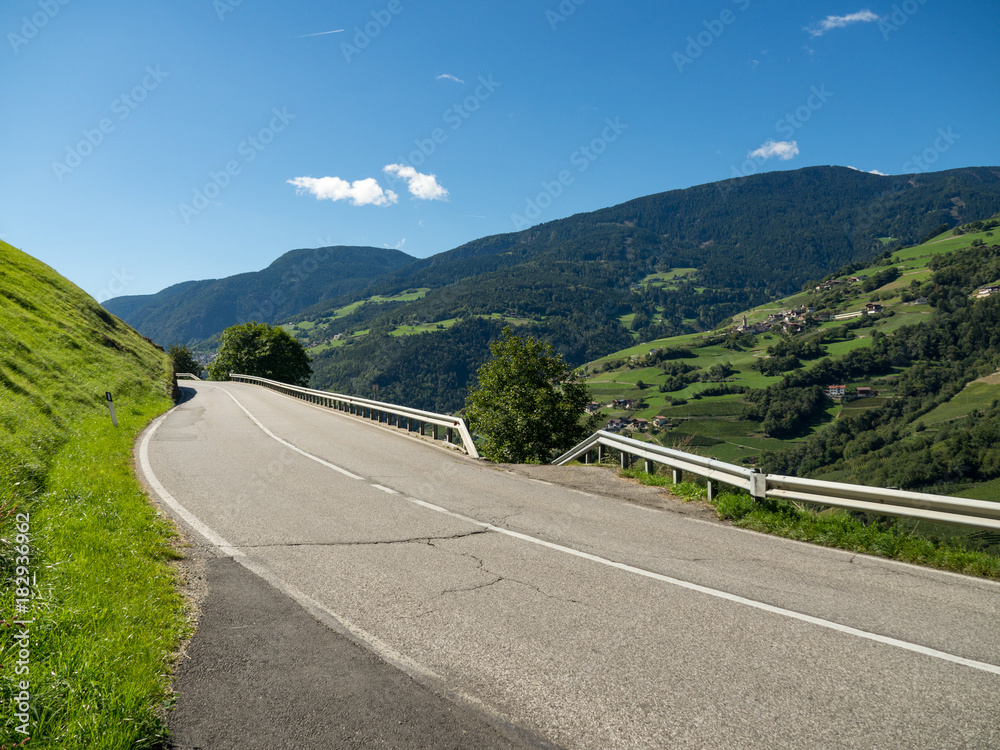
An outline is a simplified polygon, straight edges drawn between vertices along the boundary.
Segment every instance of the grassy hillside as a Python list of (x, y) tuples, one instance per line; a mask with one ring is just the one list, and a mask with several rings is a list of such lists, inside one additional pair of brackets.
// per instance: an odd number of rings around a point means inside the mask
[[(669, 446), (689, 446), (726, 461), (761, 466), (766, 469), (869, 484), (900, 484), (909, 488), (962, 494), (1000, 501), (1000, 492), (991, 472), (1000, 473), (985, 448), (974, 458), (957, 456), (959, 443), (989, 439), (985, 432), (1000, 397), (1000, 354), (990, 333), (1000, 295), (980, 300), (977, 288), (992, 283), (998, 256), (996, 222), (971, 224), (961, 235), (948, 230), (919, 244), (887, 253), (871, 266), (852, 266), (811, 285), (803, 292), (746, 311), (747, 331), (739, 331), (744, 316), (738, 315), (713, 332), (654, 340), (590, 362), (584, 369), (596, 401), (605, 405), (624, 398), (638, 403), (606, 410), (610, 418), (645, 418), (651, 424), (636, 435)], [(804, 320), (785, 325), (780, 313), (804, 309)], [(845, 386), (847, 399), (830, 399), (823, 393), (832, 385)], [(906, 464), (930, 463), (934, 470), (901, 469)], [(880, 305), (880, 311), (857, 316), (870, 303)], [(753, 330), (771, 320), (771, 330)]]
[[(169, 656), (185, 629), (184, 609), (169, 568), (171, 529), (152, 509), (132, 472), (132, 447), (135, 437), (151, 418), (171, 406), (172, 371), (167, 357), (52, 269), (0, 241), (0, 574), (2, 578), (0, 646), (0, 746), (10, 746), (31, 736), (31, 748), (150, 747), (163, 732), (157, 710), (168, 695)], [(111, 426), (104, 397), (106, 390), (113, 393), (120, 427)], [(27, 721), (9, 710), (26, 694)]]

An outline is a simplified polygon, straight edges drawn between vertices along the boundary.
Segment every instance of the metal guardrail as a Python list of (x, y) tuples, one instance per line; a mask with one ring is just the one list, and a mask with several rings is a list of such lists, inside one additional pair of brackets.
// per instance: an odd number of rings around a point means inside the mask
[(261, 385), (293, 397), (389, 425), (424, 434), (426, 428), (430, 427), (432, 439), (439, 440), (439, 428), (445, 428), (445, 440), (453, 445), (456, 437), (460, 438), (462, 447), (470, 457), (480, 458), (465, 419), (455, 416), (424, 411), (363, 398), (295, 386), (259, 377), (230, 373), (230, 380)]
[(625, 437), (601, 430), (597, 432), (555, 460), (554, 464), (563, 465), (582, 456), (586, 463), (592, 450), (597, 449), (599, 462), (603, 461), (605, 448), (617, 449), (621, 454), (622, 467), (627, 468), (632, 462), (630, 457), (644, 458), (646, 470), (651, 472), (652, 463), (666, 464), (673, 469), (675, 483), (679, 482), (684, 470), (709, 479), (709, 500), (714, 497), (715, 481), (739, 488), (750, 493), (753, 497), (763, 497), (763, 475), (755, 470)]
[(635, 457), (644, 458), (646, 471), (651, 471), (653, 462), (672, 467), (674, 483), (680, 482), (683, 471), (705, 477), (708, 481), (709, 499), (713, 498), (717, 482), (744, 490), (756, 499), (777, 498), (864, 511), (871, 513), (995, 530), (1000, 530), (1000, 503), (930, 494), (760, 473), (759, 471), (621, 436), (604, 431), (598, 431), (553, 462), (559, 466), (582, 457), (585, 463), (596, 448), (600, 462), (607, 447), (621, 452), (621, 465), (627, 468)]
[(175, 374), (178, 379), (189, 379), (199, 381), (203, 379), (192, 373), (188, 373), (184, 372), (184, 373), (179, 372)]

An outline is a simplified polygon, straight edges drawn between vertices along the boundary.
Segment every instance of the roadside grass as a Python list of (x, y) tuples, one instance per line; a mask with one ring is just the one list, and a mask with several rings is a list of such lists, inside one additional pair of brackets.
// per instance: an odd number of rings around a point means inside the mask
[[(175, 587), (175, 577), (167, 562), (178, 557), (171, 547), (173, 528), (157, 514), (136, 482), (132, 469), (132, 446), (136, 434), (165, 404), (154, 402), (120, 414), (117, 431), (103, 415), (93, 415), (73, 427), (67, 441), (55, 454), (43, 491), (18, 508), (29, 511), (31, 534), (30, 566), (35, 576), (30, 613), (16, 617), (34, 621), (28, 627), (29, 639), (30, 746), (44, 748), (153, 748), (166, 738), (161, 713), (170, 701), (170, 655), (189, 632), (183, 599)], [(4, 743), (22, 739), (12, 712), (4, 711), (0, 731)], [(13, 665), (20, 645), (10, 637), (0, 641), (0, 664)], [(6, 673), (0, 687), (4, 707), (12, 706), (15, 674)], [(6, 590), (4, 612), (15, 612), (14, 589)]]
[[(944, 539), (923, 536), (883, 517), (857, 516), (840, 509), (816, 509), (794, 503), (774, 500), (756, 501), (748, 494), (730, 491), (718, 492), (711, 504), (720, 519), (728, 521), (739, 527), (809, 543), (877, 556), (969, 575), (1000, 579), (1000, 557), (985, 551), (969, 548), (954, 538)], [(697, 500), (707, 502), (707, 489), (695, 482), (672, 483), (666, 476), (651, 474), (637, 468), (619, 470), (620, 476), (627, 477), (648, 485), (663, 487), (672, 494), (687, 501)]]
[[(132, 451), (135, 438), (149, 420), (170, 407), (171, 370), (168, 357), (97, 305), (91, 298), (43, 264), (0, 241), (0, 581), (0, 747), (23, 742), (28, 729), (31, 748), (143, 748), (161, 745), (165, 730), (160, 714), (169, 700), (170, 658), (189, 627), (171, 566), (173, 527), (153, 509), (133, 473)], [(14, 698), (25, 690), (29, 694), (27, 727), (16, 714)], [(113, 393), (119, 428), (111, 427), (104, 391)], [(24, 648), (29, 652), (22, 675), (15, 668)], [(17, 578), (29, 578), (27, 590)], [(29, 637), (26, 647), (15, 636)]]

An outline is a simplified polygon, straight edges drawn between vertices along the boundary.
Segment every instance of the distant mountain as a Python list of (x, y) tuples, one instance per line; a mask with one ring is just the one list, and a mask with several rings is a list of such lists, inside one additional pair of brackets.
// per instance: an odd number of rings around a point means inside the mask
[[(867, 262), (902, 245), (914, 244), (929, 233), (995, 214), (1000, 208), (1000, 168), (987, 167), (900, 176), (875, 175), (841, 167), (813, 167), (800, 170), (762, 174), (639, 198), (614, 207), (550, 222), (519, 232), (486, 237), (391, 272), (375, 281), (363, 294), (328, 299), (290, 319), (305, 324), (296, 331), (314, 351), (315, 386), (351, 392), (369, 392), (374, 384), (408, 403), (419, 394), (420, 406), (438, 408), (460, 405), (463, 395), (427, 386), (434, 377), (433, 362), (415, 374), (412, 347), (399, 344), (400, 335), (426, 331), (420, 347), (430, 350), (432, 336), (445, 340), (444, 330), (470, 318), (505, 319), (550, 342), (573, 364), (583, 364), (631, 343), (710, 329), (733, 314), (791, 292), (846, 265)], [(462, 369), (469, 369), (489, 351), (466, 351)], [(479, 333), (468, 331), (469, 340), (481, 340)]]
[(212, 280), (181, 282), (152, 295), (116, 297), (104, 303), (105, 308), (145, 335), (165, 346), (176, 343), (190, 343), (208, 338), (233, 324), (253, 320), (270, 323), (291, 316), (324, 299), (359, 292), (381, 276), (413, 262), (415, 258), (397, 250), (371, 247), (326, 247), (314, 249), (300, 249), (287, 252), (263, 270)]
[[(799, 170), (760, 174), (643, 197), (612, 207), (543, 224), (520, 232), (490, 236), (416, 262), (382, 277), (369, 288), (368, 294), (395, 295), (408, 288), (451, 288), (440, 309), (466, 304), (495, 312), (501, 295), (510, 309), (530, 302), (539, 272), (558, 286), (596, 281), (600, 287), (625, 288), (659, 266), (697, 268), (700, 284), (713, 288), (762, 292), (771, 296), (795, 292), (805, 280), (824, 275), (847, 263), (866, 260), (885, 249), (879, 238), (891, 238), (909, 245), (944, 223), (952, 226), (995, 213), (1000, 195), (1000, 167), (971, 168), (901, 176), (874, 175), (843, 167), (812, 167)], [(332, 300), (307, 311), (314, 318), (339, 306), (344, 300)], [(433, 306), (436, 295), (429, 294), (418, 307)]]

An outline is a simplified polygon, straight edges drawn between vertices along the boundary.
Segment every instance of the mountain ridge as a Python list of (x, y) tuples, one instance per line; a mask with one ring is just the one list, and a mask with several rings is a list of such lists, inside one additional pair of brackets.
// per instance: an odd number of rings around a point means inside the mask
[(351, 246), (331, 246), (318, 248), (302, 248), (286, 252), (259, 271), (246, 272), (222, 278), (180, 282), (151, 295), (124, 296), (106, 300), (104, 307), (144, 334), (164, 345), (179, 343), (186, 344), (205, 339), (231, 325), (250, 320), (272, 323), (324, 298), (362, 289), (381, 273), (411, 263), (415, 258), (395, 249)]

